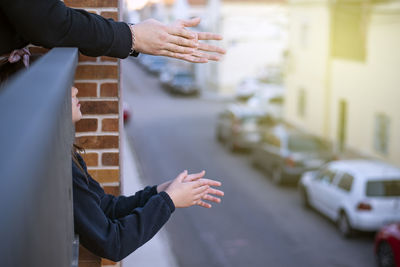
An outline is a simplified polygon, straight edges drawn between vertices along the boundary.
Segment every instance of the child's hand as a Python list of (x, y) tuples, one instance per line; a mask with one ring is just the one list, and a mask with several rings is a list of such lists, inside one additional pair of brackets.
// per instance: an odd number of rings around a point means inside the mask
[[(221, 199), (212, 195), (220, 196), (224, 196), (224, 192), (213, 188), (211, 187), (219, 186), (222, 184), (218, 181), (213, 180), (205, 178), (203, 178), (205, 174), (205, 173), (204, 169), (202, 172), (187, 175), (185, 179), (184, 177), (184, 182), (200, 181), (205, 182), (208, 186), (209, 184), (210, 188), (207, 190), (207, 194), (206, 194), (201, 198), (204, 200), (213, 201), (211, 202), (220, 203)], [(210, 208), (213, 206), (212, 205), (201, 200), (196, 204), (198, 205), (206, 208)]]
[(188, 175), (186, 170), (185, 172), (181, 173), (177, 178), (169, 183), (165, 191), (169, 194), (174, 203), (176, 207), (187, 207), (197, 205), (207, 208), (213, 207), (208, 203), (204, 202), (203, 200), (211, 201), (216, 203), (220, 203), (221, 199), (211, 195), (223, 196), (224, 192), (213, 188), (210, 186), (219, 186), (222, 184), (220, 182), (213, 180), (204, 178), (205, 172), (203, 171), (199, 173), (193, 174)]
[(171, 198), (174, 204), (177, 208), (189, 207), (198, 204), (201, 199), (206, 195), (208, 191), (207, 191), (210, 187), (203, 181), (184, 182), (184, 179), (188, 176), (187, 171), (185, 171), (178, 175), (170, 184), (165, 191)]

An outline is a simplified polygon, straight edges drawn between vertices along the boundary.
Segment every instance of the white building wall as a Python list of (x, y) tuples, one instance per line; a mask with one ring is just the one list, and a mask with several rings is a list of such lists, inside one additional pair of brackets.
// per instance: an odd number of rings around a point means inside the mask
[[(400, 2), (397, 7), (385, 8), (375, 8), (371, 14), (367, 36), (367, 57), (364, 63), (335, 59), (332, 64), (332, 102), (331, 139), (336, 140), (339, 110), (338, 104), (341, 99), (345, 99), (348, 103), (347, 142), (348, 146), (368, 155), (379, 157), (400, 166), (400, 77), (399, 72), (400, 68)], [(384, 113), (390, 118), (389, 135), (389, 150), (386, 156), (374, 150), (375, 117), (377, 113)], [(392, 12), (397, 9), (399, 12)]]
[[(318, 136), (325, 136), (325, 123), (328, 110), (327, 104), (328, 71), (330, 19), (329, 7), (326, 1), (321, 1), (311, 5), (297, 4), (291, 4), (289, 10), (289, 55), (287, 61), (286, 84), (286, 94), (284, 112), (285, 120)], [(298, 110), (300, 89), (305, 91), (305, 116), (300, 116)]]

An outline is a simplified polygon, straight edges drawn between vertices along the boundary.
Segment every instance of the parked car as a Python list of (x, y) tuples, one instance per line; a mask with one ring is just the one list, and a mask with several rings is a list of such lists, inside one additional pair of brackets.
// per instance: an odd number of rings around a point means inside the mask
[(400, 267), (400, 223), (395, 224), (390, 224), (383, 227), (377, 234), (375, 238), (375, 253), (377, 261), (379, 267)]
[(162, 70), (166, 68), (167, 64), (167, 60), (165, 58), (161, 57), (156, 57), (149, 63), (148, 67), (148, 71), (153, 74), (157, 74), (161, 73)]
[(344, 237), (350, 237), (354, 229), (364, 231), (376, 231), (385, 225), (394, 222), (400, 222), (400, 169), (392, 166), (386, 163), (372, 160), (342, 160), (331, 162), (320, 168), (319, 170), (303, 174), (299, 184), (299, 190), (305, 205), (310, 205), (337, 223), (339, 229)]
[(256, 143), (260, 141), (262, 132), (266, 127), (270, 127), (276, 123), (264, 110), (257, 109), (236, 105), (230, 105), (219, 114), (216, 127), (216, 134), (217, 140), (226, 144), (230, 151), (234, 151), (241, 149), (252, 149)]
[(199, 93), (199, 90), (195, 83), (194, 78), (191, 72), (187, 71), (180, 71), (175, 73), (174, 73), (172, 78), (169, 82), (163, 83), (164, 88), (165, 88), (170, 92), (174, 94), (191, 95), (195, 95)]
[(330, 144), (316, 137), (298, 130), (286, 124), (280, 124), (264, 132), (261, 141), (253, 148), (252, 159), (253, 165), (259, 167), (263, 170), (271, 174), (272, 180), (277, 184), (281, 184), (287, 182), (297, 182), (303, 172), (316, 169), (325, 163), (333, 159), (333, 155)]

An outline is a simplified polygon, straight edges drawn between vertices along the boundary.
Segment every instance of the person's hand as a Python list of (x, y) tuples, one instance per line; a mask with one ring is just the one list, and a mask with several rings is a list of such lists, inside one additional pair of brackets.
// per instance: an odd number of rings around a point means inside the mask
[(194, 18), (196, 19), (184, 20), (179, 20), (169, 25), (165, 25), (158, 21), (153, 19), (149, 19), (135, 25), (134, 26), (135, 41), (134, 46), (135, 50), (142, 53), (161, 56), (166, 56), (180, 59), (195, 63), (205, 63), (209, 60), (220, 60), (220, 54), (224, 54), (225, 50), (216, 46), (197, 42), (200, 40), (221, 40), (222, 36), (216, 34), (204, 32), (197, 33), (184, 28), (197, 26), (200, 22), (200, 18)]
[(223, 191), (212, 188), (214, 186), (221, 186), (221, 182), (213, 180), (204, 178), (205, 173), (204, 169), (202, 172), (198, 173), (190, 174), (184, 178), (184, 182), (202, 181), (202, 182), (207, 184), (207, 185), (211, 187), (207, 190), (207, 194), (204, 195), (200, 201), (198, 201), (197, 205), (207, 208), (211, 208), (213, 206), (212, 205), (206, 202), (202, 201), (202, 200), (206, 200), (211, 201), (216, 203), (220, 203), (221, 199), (214, 196), (224, 196), (224, 192)]
[(189, 206), (197, 205), (206, 194), (207, 194), (209, 187), (205, 182), (199, 180), (191, 182), (184, 182), (185, 176), (186, 178), (188, 174), (186, 170), (177, 176), (170, 184), (165, 191), (169, 195), (173, 202), (176, 208), (191, 207)]

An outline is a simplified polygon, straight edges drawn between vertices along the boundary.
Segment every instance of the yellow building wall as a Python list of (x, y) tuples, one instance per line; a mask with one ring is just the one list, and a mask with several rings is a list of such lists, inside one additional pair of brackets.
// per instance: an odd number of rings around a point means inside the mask
[[(284, 116), (287, 121), (317, 136), (324, 136), (324, 123), (326, 119), (328, 108), (326, 102), (326, 90), (328, 79), (327, 73), (328, 69), (329, 43), (330, 15), (329, 7), (326, 1), (313, 2), (310, 6), (307, 1), (294, 1), (289, 7), (289, 53), (287, 61), (287, 66), (285, 82), (286, 90), (284, 112)], [(304, 90), (305, 94), (305, 114), (302, 118), (298, 113), (299, 90)]]
[[(366, 48), (366, 62), (359, 62), (334, 59), (332, 63), (331, 88), (332, 92), (331, 105), (331, 125), (330, 138), (336, 141), (338, 128), (339, 104), (340, 99), (346, 100), (348, 107), (346, 142), (349, 148), (355, 149), (364, 154), (380, 158), (400, 166), (400, 49), (400, 5), (385, 8), (375, 7), (371, 13), (368, 25)], [(382, 155), (374, 150), (375, 117), (377, 113), (382, 113), (388, 116), (390, 120), (389, 133), (389, 149), (387, 155)]]

